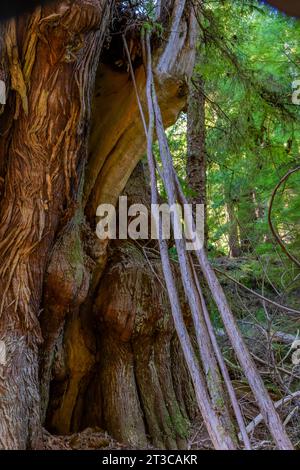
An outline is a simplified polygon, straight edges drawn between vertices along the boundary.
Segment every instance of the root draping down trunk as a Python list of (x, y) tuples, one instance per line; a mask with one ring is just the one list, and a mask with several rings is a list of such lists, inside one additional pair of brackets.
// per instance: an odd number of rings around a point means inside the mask
[[(200, 267), (222, 319), (233, 348), (248, 380), (266, 423), (279, 449), (294, 449), (291, 442), (259, 374), (238, 328), (223, 291), (212, 268), (209, 263), (203, 248), (196, 251)], [(191, 345), (182, 317), (180, 305), (176, 291), (176, 287), (170, 268), (170, 262), (166, 243), (162, 238), (160, 228), (160, 247), (165, 279), (172, 308), (173, 318), (193, 381), (195, 388), (196, 396), (202, 395), (202, 401), (198, 400), (199, 407), (215, 448), (224, 449), (236, 448), (230, 432), (218, 424), (218, 417), (214, 413), (213, 403), (214, 399), (213, 394), (218, 388), (218, 377), (212, 378), (212, 385), (207, 378), (205, 385), (199, 368), (191, 349)], [(168, 202), (171, 206), (177, 202), (187, 204), (174, 169), (155, 88), (152, 68), (150, 40), (148, 35), (147, 40), (148, 61), (147, 74), (147, 88), (149, 127), (146, 135), (148, 143), (147, 153), (151, 174), (152, 201), (155, 205), (158, 201), (157, 193), (156, 169), (160, 165), (153, 159), (153, 132), (155, 128), (158, 139), (162, 167), (160, 171), (167, 194)], [(201, 306), (205, 308), (201, 294), (200, 285), (195, 283), (194, 274), (189, 263), (183, 240), (175, 240), (179, 261), (181, 276), (186, 295), (189, 300), (191, 311), (194, 321), (203, 370), (209, 365), (203, 343), (211, 341), (205, 328), (201, 327), (199, 319), (203, 314)], [(176, 211), (173, 220), (174, 233), (180, 233), (176, 228), (182, 223)], [(239, 423), (242, 427), (241, 432), (245, 439), (245, 444), (249, 448), (249, 442), (246, 437), (244, 424), (240, 420), (241, 416), (239, 412)], [(221, 366), (225, 381), (228, 379), (225, 369)], [(210, 320), (207, 315), (203, 317), (204, 324)], [(204, 401), (206, 386), (208, 394), (206, 404)], [(194, 227), (192, 223), (188, 233), (192, 233)], [(234, 398), (231, 387), (231, 399)], [(208, 323), (209, 332), (213, 333)], [(238, 402), (234, 400), (234, 408)]]

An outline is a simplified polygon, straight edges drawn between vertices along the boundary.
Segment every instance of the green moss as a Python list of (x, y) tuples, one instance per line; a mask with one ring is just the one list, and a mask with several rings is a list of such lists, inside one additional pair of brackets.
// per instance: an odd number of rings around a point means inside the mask
[(189, 425), (189, 421), (185, 418), (182, 415), (179, 409), (178, 409), (177, 413), (173, 416), (173, 418), (175, 429), (179, 437), (186, 439), (188, 438)]
[(70, 274), (75, 280), (77, 285), (80, 285), (82, 283), (84, 270), (84, 255), (78, 228), (76, 227), (71, 233), (71, 235), (66, 242), (66, 254), (67, 260), (71, 268), (72, 268)]
[(168, 413), (166, 420), (168, 424), (168, 427), (173, 430), (172, 436), (174, 439), (178, 436), (183, 439), (188, 439), (189, 423), (188, 419), (184, 418), (181, 413), (180, 409), (177, 402), (175, 401), (172, 408), (173, 412), (171, 418)]

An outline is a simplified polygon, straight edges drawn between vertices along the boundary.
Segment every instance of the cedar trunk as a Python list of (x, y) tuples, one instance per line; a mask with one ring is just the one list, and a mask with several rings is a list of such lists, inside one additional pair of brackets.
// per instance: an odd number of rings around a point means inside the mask
[[(0, 338), (6, 348), (6, 363), (0, 366), (0, 449), (20, 449), (41, 447), (42, 426), (56, 433), (64, 434), (95, 425), (107, 430), (115, 437), (129, 444), (144, 446), (150, 441), (159, 447), (184, 448), (189, 419), (194, 413), (193, 394), (178, 346), (164, 288), (157, 287), (161, 271), (159, 258), (153, 259), (151, 268), (142, 248), (132, 243), (110, 244), (95, 237), (95, 213), (99, 203), (116, 202), (146, 147), (132, 83), (119, 39), (108, 40), (112, 17), (120, 17), (119, 2), (110, 0), (76, 0), (72, 2), (59, 1), (1, 25), (1, 78), (7, 83), (7, 104), (1, 108), (0, 125)], [(186, 104), (186, 77), (191, 74), (194, 59), (195, 19), (187, 7), (178, 24), (177, 38), (172, 37), (172, 59), (157, 45), (156, 60), (162, 59), (157, 77), (162, 91), (159, 98), (166, 126), (171, 124)], [(144, 104), (145, 76), (138, 39), (134, 34), (129, 38), (138, 91)], [(165, 1), (158, 13), (167, 24), (177, 18), (178, 2)], [(138, 170), (134, 177), (140, 187), (146, 187)]]

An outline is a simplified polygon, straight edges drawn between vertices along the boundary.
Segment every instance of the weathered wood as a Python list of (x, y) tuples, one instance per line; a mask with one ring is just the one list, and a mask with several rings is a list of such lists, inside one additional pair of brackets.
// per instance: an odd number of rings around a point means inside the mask
[[(3, 117), (9, 121), (12, 114), (14, 119), (11, 130), (8, 154), (1, 155), (0, 159), (6, 162), (4, 190), (0, 208), (0, 242), (1, 252), (0, 289), (2, 293), (0, 309), (0, 338), (7, 346), (7, 364), (1, 367), (0, 386), (1, 390), (0, 411), (0, 448), (21, 449), (36, 445), (40, 429), (38, 377), (38, 344), (41, 339), (38, 317), (41, 303), (44, 273), (50, 250), (61, 219), (66, 208), (71, 206), (78, 187), (79, 170), (87, 158), (86, 142), (90, 112), (90, 102), (98, 60), (109, 18), (109, 2), (102, 0), (83, 0), (70, 3), (62, 1), (35, 11), (32, 15), (20, 20), (11, 20), (7, 28), (5, 42), (10, 71), (12, 89), (15, 93), (15, 106), (6, 107)], [(0, 146), (5, 151), (7, 146)]]

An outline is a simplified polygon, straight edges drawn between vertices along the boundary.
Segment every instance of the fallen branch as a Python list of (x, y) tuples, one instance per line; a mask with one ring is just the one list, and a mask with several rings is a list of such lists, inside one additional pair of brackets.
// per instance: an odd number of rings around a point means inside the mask
[[(294, 399), (300, 397), (300, 391), (297, 391), (283, 398), (274, 403), (275, 410), (276, 409), (277, 409), (281, 406), (283, 406), (288, 403), (292, 401)], [(263, 418), (262, 414), (260, 414), (253, 419), (249, 424), (246, 429), (248, 434), (252, 433), (258, 425), (262, 422), (264, 418)], [(239, 436), (240, 440), (242, 437), (240, 434)]]
[(229, 275), (222, 271), (214, 267), (214, 271), (215, 271), (224, 276), (245, 290), (249, 292), (258, 298), (259, 298), (264, 301), (277, 307), (278, 308), (287, 312), (294, 315), (300, 316), (300, 311), (284, 305), (278, 303), (254, 291), (238, 281)]
[[(297, 337), (290, 334), (279, 331), (270, 330), (270, 338), (272, 342), (276, 342), (285, 344), (287, 345), (291, 345), (297, 338)], [(223, 338), (227, 336), (225, 330), (219, 327), (216, 331), (217, 336), (218, 336)], [(241, 320), (237, 322), (239, 323), (237, 324), (241, 325), (246, 322)], [(247, 322), (248, 323), (255, 327), (258, 327), (258, 325)], [(264, 330), (264, 329), (265, 328), (261, 327), (260, 328)], [(264, 333), (266, 333), (265, 330)]]
[[(285, 374), (290, 376), (296, 379), (300, 379), (300, 376), (288, 370), (281, 366), (276, 366), (276, 370), (277, 369)], [(252, 357), (258, 362), (268, 367), (270, 367), (270, 364), (266, 361), (262, 359), (255, 355), (256, 354), (251, 353)]]

